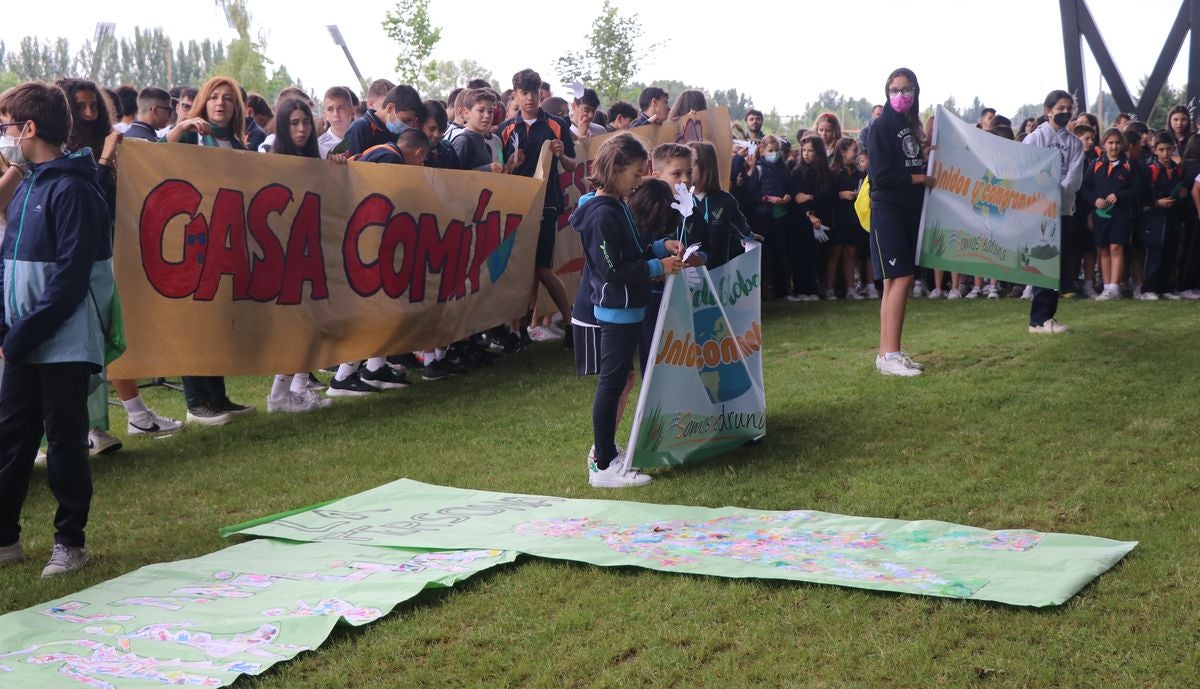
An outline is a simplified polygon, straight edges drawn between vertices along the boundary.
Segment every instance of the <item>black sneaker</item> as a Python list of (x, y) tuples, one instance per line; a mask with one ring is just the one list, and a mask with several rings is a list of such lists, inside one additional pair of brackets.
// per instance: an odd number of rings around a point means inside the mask
[(241, 405), (233, 402), (226, 397), (212, 407), (216, 411), (233, 415), (240, 415), (254, 413), (256, 410), (253, 405)]
[(449, 355), (437, 363), (443, 364), (451, 375), (469, 375), (469, 370), (467, 362), (461, 355)]
[(187, 412), (186, 419), (189, 424), (194, 423), (204, 425), (223, 425), (232, 420), (232, 414), (220, 411), (207, 406), (201, 405), (202, 406), (189, 407)]
[(450, 371), (446, 365), (444, 360), (436, 360), (430, 362), (425, 365), (422, 371), (422, 378), (425, 380), (439, 380), (445, 378), (450, 375)]
[(329, 386), (325, 393), (328, 397), (351, 396), (364, 396), (379, 392), (380, 389), (361, 380), (358, 373), (354, 373), (343, 380), (339, 380), (335, 378), (331, 379)]
[(510, 332), (505, 337), (503, 347), (503, 352), (507, 354), (515, 353), (520, 351), (525, 348), (521, 337), (518, 333)]
[(406, 376), (402, 373), (398, 372), (391, 367), (386, 365), (375, 371), (371, 371), (368, 369), (361, 370), (358, 375), (364, 383), (368, 384), (380, 389), (401, 389), (409, 387), (410, 383)]

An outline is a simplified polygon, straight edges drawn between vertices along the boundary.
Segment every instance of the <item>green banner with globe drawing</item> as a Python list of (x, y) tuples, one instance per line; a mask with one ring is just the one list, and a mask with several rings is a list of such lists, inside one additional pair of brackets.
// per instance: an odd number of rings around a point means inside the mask
[(700, 267), (668, 277), (628, 446), (627, 462), (636, 468), (673, 465), (713, 456), (765, 435), (766, 406), (762, 372), (761, 287), (761, 249), (753, 243), (748, 251), (713, 271)]
[(241, 675), (258, 675), (273, 665), (320, 646), (340, 621), (357, 627), (383, 617), (397, 605), (428, 588), (449, 586), (482, 570), (515, 560), (516, 552), (487, 549), (442, 552), (341, 543), (292, 543), (255, 539), (194, 559), (151, 565), (53, 601), (0, 616), (0, 687), (91, 687), (95, 689), (127, 689), (173, 685), (218, 687), (233, 683)]
[(1013, 142), (974, 127), (938, 105), (933, 136), (936, 147), (930, 154), (931, 171), (938, 181), (935, 188), (927, 192), (920, 227), (918, 264), (924, 266), (1022, 284), (1056, 288), (1060, 280), (1060, 184), (1061, 156), (1056, 150)]

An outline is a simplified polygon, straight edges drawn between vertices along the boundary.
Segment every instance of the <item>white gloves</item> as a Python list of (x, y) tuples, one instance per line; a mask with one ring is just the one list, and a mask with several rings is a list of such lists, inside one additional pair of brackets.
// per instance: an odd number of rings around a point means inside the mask
[(823, 224), (818, 227), (813, 229), (814, 238), (820, 243), (824, 243), (830, 240), (828, 234), (829, 228)]

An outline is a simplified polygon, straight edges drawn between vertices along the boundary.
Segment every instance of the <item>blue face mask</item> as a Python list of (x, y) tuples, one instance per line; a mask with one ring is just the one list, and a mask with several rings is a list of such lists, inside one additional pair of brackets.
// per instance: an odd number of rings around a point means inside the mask
[(386, 126), (389, 132), (398, 135), (410, 127), (402, 121), (398, 119), (394, 120), (390, 120), (386, 122)]
[(769, 152), (764, 155), (765, 160), (769, 163), (776, 163), (779, 159), (779, 152)]

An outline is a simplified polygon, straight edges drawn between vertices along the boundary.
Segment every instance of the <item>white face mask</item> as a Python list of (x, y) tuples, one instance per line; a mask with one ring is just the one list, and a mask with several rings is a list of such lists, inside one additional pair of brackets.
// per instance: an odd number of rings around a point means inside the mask
[(6, 135), (0, 136), (0, 154), (11, 164), (17, 166), (22, 166), (28, 162), (21, 148), (20, 143), (25, 137), (26, 124), (22, 128), (20, 136), (16, 138)]

